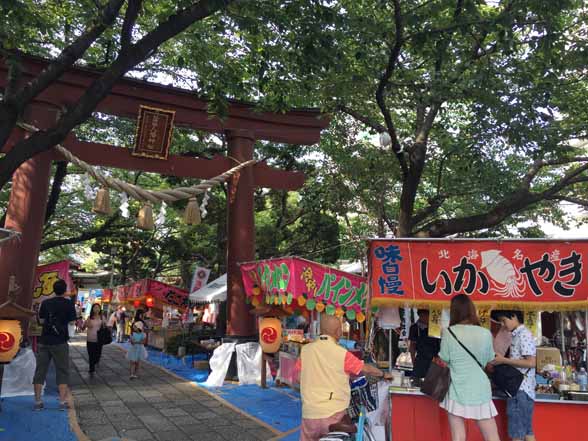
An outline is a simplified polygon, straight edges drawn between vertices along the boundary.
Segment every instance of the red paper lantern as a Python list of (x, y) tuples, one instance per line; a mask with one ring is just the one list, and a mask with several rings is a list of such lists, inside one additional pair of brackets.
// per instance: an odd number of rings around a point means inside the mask
[(20, 323), (18, 320), (0, 320), (0, 363), (9, 363), (15, 356), (18, 351), (22, 333)]
[(151, 296), (147, 296), (146, 299), (146, 305), (149, 309), (150, 308), (154, 306), (154, 298)]
[(139, 300), (135, 300), (133, 304), (135, 309), (139, 308), (139, 307), (141, 303)]
[(263, 318), (260, 323), (259, 330), (259, 341), (264, 353), (274, 353), (278, 351), (282, 342), (282, 328), (280, 320), (276, 318)]

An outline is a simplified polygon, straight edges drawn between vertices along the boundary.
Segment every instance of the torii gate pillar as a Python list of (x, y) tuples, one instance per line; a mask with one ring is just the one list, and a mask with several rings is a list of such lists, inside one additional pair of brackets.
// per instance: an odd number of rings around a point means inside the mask
[[(34, 269), (37, 264), (45, 217), (49, 189), (51, 165), (54, 154), (50, 151), (35, 156), (21, 165), (13, 175), (11, 192), (6, 214), (5, 228), (21, 233), (21, 239), (9, 242), (2, 250), (0, 261), (0, 299), (6, 298), (9, 277), (15, 274), (17, 283), (24, 294), (17, 297), (17, 303), (26, 308), (30, 308), (32, 303), (32, 295), (34, 280)], [(29, 112), (29, 121), (39, 127), (48, 127), (55, 119), (58, 112), (45, 107), (42, 112)], [(29, 136), (25, 132), (18, 129), (18, 136)], [(25, 327), (25, 336), (29, 329)]]
[[(255, 334), (255, 323), (254, 318), (249, 312), (249, 307), (246, 303), (246, 299), (241, 274), (238, 263), (254, 260), (255, 256), (254, 193), (254, 179), (252, 167), (247, 167), (241, 171), (239, 175), (229, 180), (228, 192), (227, 253), (227, 335), (246, 337)], [(227, 133), (228, 143), (228, 154), (230, 158), (236, 160), (240, 163), (253, 159), (253, 153), (255, 140), (253, 134), (246, 131), (231, 131)]]

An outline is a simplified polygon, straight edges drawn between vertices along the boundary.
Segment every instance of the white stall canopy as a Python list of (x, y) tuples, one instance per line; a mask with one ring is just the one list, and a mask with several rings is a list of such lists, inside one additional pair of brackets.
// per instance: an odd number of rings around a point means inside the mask
[(206, 285), (198, 290), (191, 293), (189, 297), (190, 302), (194, 304), (215, 303), (226, 301), (227, 297), (227, 275), (225, 274)]

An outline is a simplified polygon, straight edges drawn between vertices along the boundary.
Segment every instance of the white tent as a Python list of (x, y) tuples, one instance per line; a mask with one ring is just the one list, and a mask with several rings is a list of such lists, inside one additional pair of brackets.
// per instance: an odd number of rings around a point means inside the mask
[(226, 301), (227, 297), (227, 275), (225, 274), (196, 291), (192, 292), (189, 297), (190, 303), (214, 303)]

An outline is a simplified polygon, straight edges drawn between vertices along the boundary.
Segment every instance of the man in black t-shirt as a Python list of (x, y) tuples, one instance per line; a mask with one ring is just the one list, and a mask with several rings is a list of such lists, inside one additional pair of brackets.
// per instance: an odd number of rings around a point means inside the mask
[(60, 409), (65, 411), (68, 407), (68, 395), (69, 369), (68, 324), (76, 320), (76, 313), (74, 303), (63, 297), (68, 287), (64, 281), (59, 280), (53, 285), (55, 297), (44, 301), (41, 305), (38, 316), (39, 321), (43, 326), (36, 358), (36, 368), (33, 381), (35, 394), (35, 410), (42, 410), (44, 406), (41, 396), (42, 388), (45, 381), (49, 365), (52, 359), (55, 365), (60, 398)]
[(426, 309), (419, 309), (417, 312), (419, 318), (417, 322), (410, 327), (409, 336), (409, 349), (413, 365), (413, 378), (421, 378), (425, 377), (430, 366), (432, 359), (439, 354), (440, 346), (440, 339), (429, 337), (428, 332), (429, 311)]

